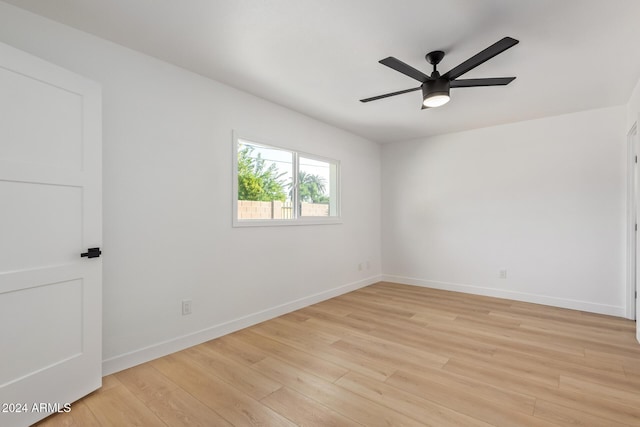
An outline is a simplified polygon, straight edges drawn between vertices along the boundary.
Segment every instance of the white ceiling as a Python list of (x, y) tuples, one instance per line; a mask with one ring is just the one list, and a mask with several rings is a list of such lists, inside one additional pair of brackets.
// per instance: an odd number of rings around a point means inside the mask
[[(12, 4), (177, 65), (378, 142), (389, 142), (626, 103), (640, 76), (640, 0), (222, 0), (4, 0)], [(518, 76), (509, 86), (453, 89), (451, 102), (440, 109), (420, 110), (421, 96), (419, 91), (362, 105), (358, 99), (418, 86), (414, 80), (376, 62), (391, 55), (429, 74), (431, 67), (423, 58), (431, 50), (443, 50), (447, 53), (439, 68), (443, 73), (506, 35), (521, 40), (519, 44), (466, 74), (463, 78)]]

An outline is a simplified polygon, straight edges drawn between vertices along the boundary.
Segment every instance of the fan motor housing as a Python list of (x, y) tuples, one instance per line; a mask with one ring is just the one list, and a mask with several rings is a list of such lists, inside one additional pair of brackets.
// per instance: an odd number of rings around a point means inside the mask
[(450, 92), (450, 81), (445, 78), (438, 78), (433, 80), (429, 80), (423, 83), (422, 88), (423, 95), (423, 99), (431, 96), (438, 95), (444, 95), (449, 96)]

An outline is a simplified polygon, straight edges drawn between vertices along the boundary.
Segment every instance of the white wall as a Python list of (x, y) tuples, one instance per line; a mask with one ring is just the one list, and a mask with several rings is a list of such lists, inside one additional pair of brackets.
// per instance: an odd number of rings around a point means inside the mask
[[(625, 312), (625, 183), (626, 165), (625, 110), (623, 106), (583, 112), (387, 145), (382, 149), (382, 207), (383, 271), (387, 280), (503, 297), (623, 316)], [(507, 269), (507, 279), (499, 279), (500, 269)]]
[[(104, 239), (104, 344), (105, 374), (325, 298), (377, 281), (380, 274), (380, 149), (378, 145), (237, 90), (141, 54), (53, 22), (0, 2), (0, 40), (101, 83), (103, 89)], [(253, 228), (231, 228), (232, 172), (232, 129), (342, 162), (342, 225)], [(181, 299), (193, 299), (193, 315), (181, 317)], [(370, 261), (371, 269), (358, 272), (358, 263)]]
[(640, 116), (640, 79), (634, 89), (630, 97), (630, 99), (627, 105), (627, 130), (630, 130), (633, 124), (637, 122)]

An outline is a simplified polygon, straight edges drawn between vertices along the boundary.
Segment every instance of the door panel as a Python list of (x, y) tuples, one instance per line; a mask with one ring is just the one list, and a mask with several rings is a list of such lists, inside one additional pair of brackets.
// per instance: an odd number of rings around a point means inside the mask
[(0, 209), (0, 224), (12, 224), (3, 231), (3, 238), (20, 244), (0, 245), (0, 271), (9, 271), (78, 261), (78, 250), (82, 244), (82, 189), (77, 187), (6, 181), (0, 181), (0, 193), (3, 202), (13, 209)]
[(4, 44), (0, 44), (0, 201), (0, 337), (0, 402), (19, 404), (22, 412), (0, 412), (0, 426), (20, 427), (30, 425), (101, 386), (101, 292), (102, 258), (87, 259), (79, 256), (89, 248), (101, 246), (101, 127), (100, 89), (97, 84)]
[[(82, 315), (82, 279), (30, 287), (3, 294), (3, 310), (0, 314), (0, 336), (6, 337), (12, 345), (8, 347), (2, 357), (12, 363), (0, 365), (0, 387), (34, 373), (43, 367), (56, 365), (67, 359), (79, 356), (82, 352), (82, 333), (80, 320)], [(46, 317), (47, 322), (46, 329), (37, 321), (29, 321)], [(20, 322), (16, 323), (17, 318)]]
[(68, 169), (82, 170), (82, 96), (55, 86), (0, 67), (0, 93), (13, 101), (0, 103), (0, 114), (3, 118), (3, 125), (0, 129), (0, 158), (19, 162), (34, 163)]

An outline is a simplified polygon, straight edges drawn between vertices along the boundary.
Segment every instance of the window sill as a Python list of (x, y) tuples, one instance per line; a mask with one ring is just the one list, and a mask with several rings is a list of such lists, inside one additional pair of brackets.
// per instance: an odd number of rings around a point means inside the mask
[(306, 218), (302, 218), (285, 220), (233, 220), (233, 228), (252, 227), (266, 227), (289, 226), (321, 225), (329, 225), (342, 224), (343, 222), (340, 217), (325, 218), (319, 217), (310, 217)]

